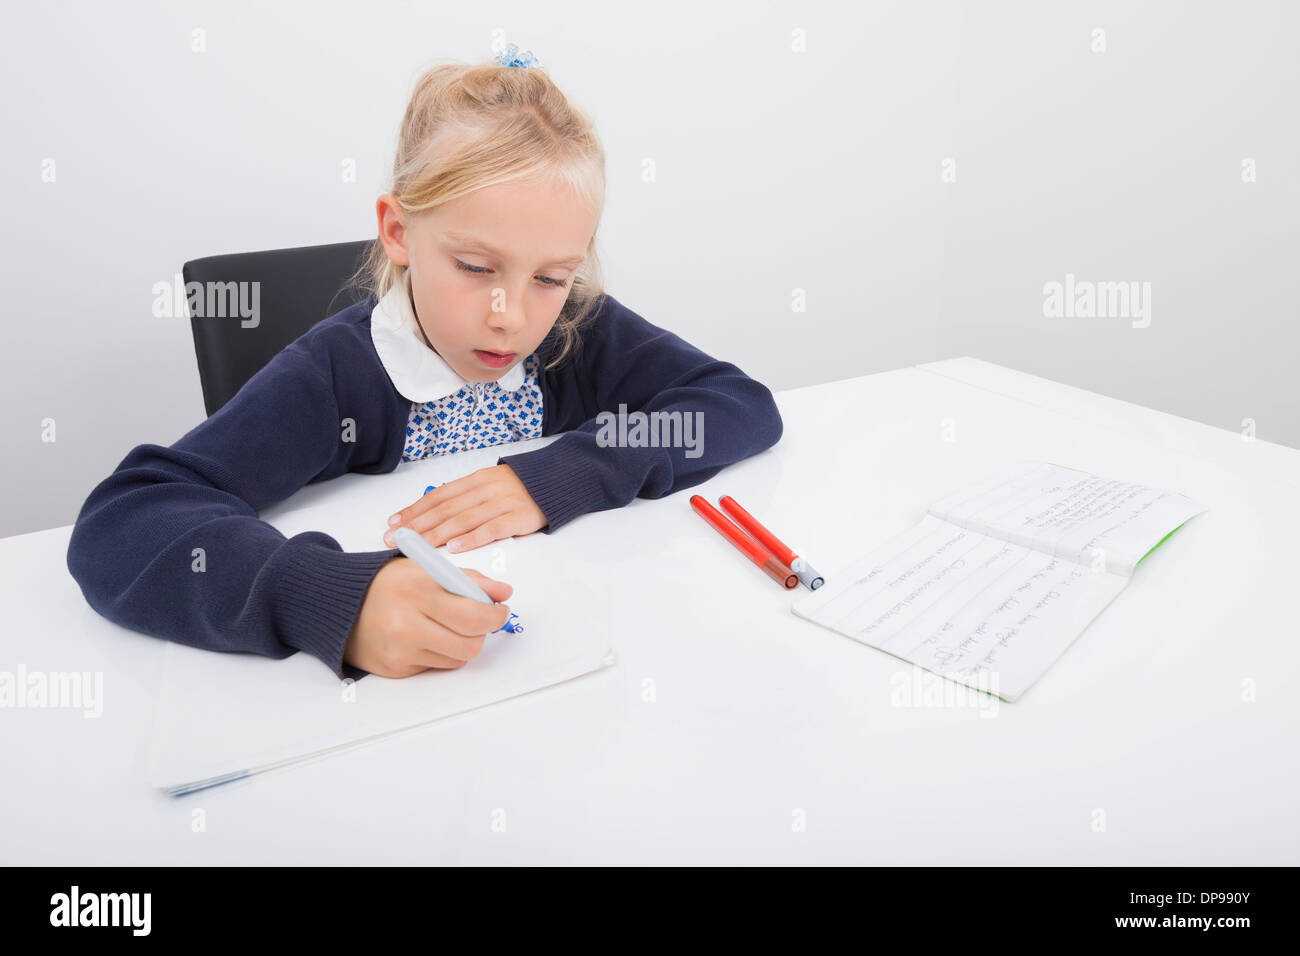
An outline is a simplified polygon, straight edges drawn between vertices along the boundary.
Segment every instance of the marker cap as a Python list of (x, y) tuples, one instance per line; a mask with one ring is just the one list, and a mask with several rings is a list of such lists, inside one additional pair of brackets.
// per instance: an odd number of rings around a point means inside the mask
[(791, 569), (771, 555), (763, 562), (762, 570), (788, 590), (798, 587), (799, 578)]
[(791, 569), (797, 575), (799, 582), (811, 590), (815, 590), (824, 584), (824, 578), (802, 558), (796, 558), (791, 565)]

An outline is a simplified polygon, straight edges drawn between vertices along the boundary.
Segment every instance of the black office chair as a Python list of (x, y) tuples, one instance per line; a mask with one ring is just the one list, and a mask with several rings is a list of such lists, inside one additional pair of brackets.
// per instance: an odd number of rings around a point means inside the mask
[(316, 323), (361, 300), (368, 294), (354, 287), (343, 288), (368, 254), (372, 240), (204, 257), (183, 264), (183, 281), (201, 283), (203, 288), (237, 289), (242, 287), (209, 287), (208, 283), (259, 283), (257, 323), (241, 319), (237, 310), (217, 308), (226, 315), (199, 315), (188, 302), (204, 402), (209, 416), (232, 398), (245, 383), (280, 351)]

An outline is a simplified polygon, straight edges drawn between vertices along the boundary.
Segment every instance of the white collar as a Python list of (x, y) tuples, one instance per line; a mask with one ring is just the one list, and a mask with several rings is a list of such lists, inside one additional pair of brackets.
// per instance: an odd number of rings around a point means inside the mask
[[(376, 305), (371, 314), (371, 337), (382, 364), (399, 393), (412, 402), (433, 401), (455, 393), (468, 383), (437, 353), (423, 342), (406, 290), (407, 286), (403, 283), (394, 286)], [(522, 359), (496, 382), (503, 389), (514, 392), (524, 384), (525, 376)]]

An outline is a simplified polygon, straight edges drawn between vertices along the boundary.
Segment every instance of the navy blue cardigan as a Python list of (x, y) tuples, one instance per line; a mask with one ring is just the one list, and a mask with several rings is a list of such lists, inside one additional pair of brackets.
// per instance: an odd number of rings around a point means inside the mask
[[(92, 608), (120, 625), (198, 648), (259, 653), (279, 660), (301, 650), (320, 658), (340, 679), (368, 673), (342, 661), (344, 646), (374, 574), (400, 551), (344, 552), (334, 538), (317, 531), (286, 537), (256, 514), (309, 484), (352, 472), (373, 474), (393, 471), (402, 459), (411, 402), (395, 390), (369, 335), (373, 296), (318, 323), (274, 357), (228, 403), (169, 447), (141, 443), (90, 493), (76, 520), (67, 555), (68, 568)], [(705, 481), (727, 466), (776, 444), (783, 424), (770, 390), (732, 364), (712, 358), (674, 334), (650, 323), (606, 294), (598, 313), (583, 330), (581, 350), (553, 370), (543, 368), (559, 342), (554, 328), (538, 349), (544, 435), (568, 432), (545, 448), (497, 459), (514, 470), (549, 522), (542, 530), (550, 534), (582, 514), (624, 506), (635, 497), (658, 498)], [(601, 446), (597, 441), (599, 412), (618, 413), (620, 403), (630, 411), (703, 412), (703, 454), (687, 458), (687, 448)], [(204, 550), (204, 572), (192, 570), (195, 548)], [(343, 419), (356, 422), (349, 441), (344, 441)]]

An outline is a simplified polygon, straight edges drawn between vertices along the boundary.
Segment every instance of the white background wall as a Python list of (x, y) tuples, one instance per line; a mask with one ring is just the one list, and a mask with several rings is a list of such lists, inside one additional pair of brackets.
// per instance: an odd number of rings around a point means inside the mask
[[(5, 349), (0, 354), (5, 460), (0, 536), (71, 523), (87, 493), (139, 442), (172, 443), (204, 416), (188, 320), (152, 317), (152, 284), (169, 280), (186, 260), (212, 254), (352, 240), (374, 235), (373, 199), (386, 188), (398, 123), (414, 80), (433, 58), (489, 58), (495, 30), (535, 52), (562, 88), (595, 117), (608, 154), (609, 190), (599, 238), (610, 292), (630, 307), (779, 390), (967, 354), (1237, 431), (1252, 417), (1260, 438), (1300, 447), (1296, 273), (1300, 15), (1287, 3), (657, 3), (640, 7), (594, 3), (337, 3), (150, 3), (27, 5), (7, 11), (1, 183)], [(1042, 285), (1070, 273), (1083, 280), (1151, 282), (1151, 325), (1139, 329), (1128, 319), (1045, 318)], [(791, 311), (792, 289), (806, 289), (807, 312)], [(40, 422), (55, 419), (57, 441), (42, 442)], [(344, 159), (356, 160), (357, 182), (341, 181)], [(806, 30), (807, 52), (792, 52), (792, 32)], [(1257, 182), (1241, 181), (1245, 158), (1255, 160)], [(643, 159), (654, 159), (657, 181), (642, 181)], [(205, 31), (206, 53), (192, 51), (193, 30)], [(54, 159), (56, 181), (42, 182), (42, 163)], [(1106, 52), (1091, 50), (1104, 29)]]

